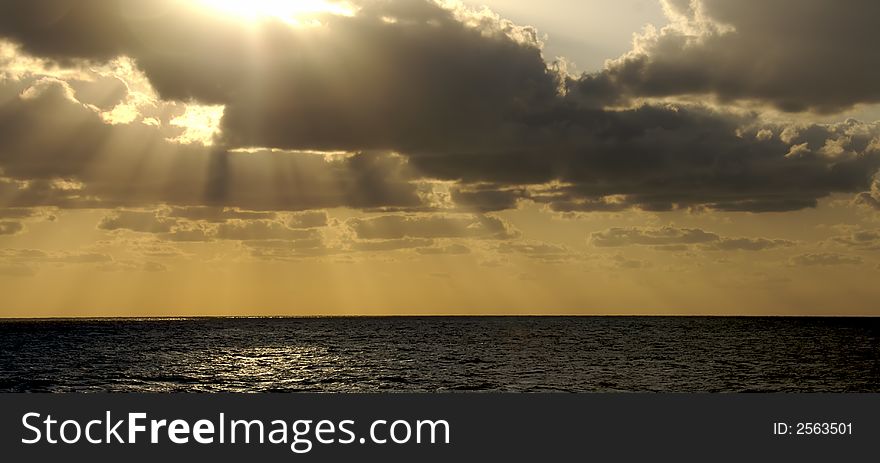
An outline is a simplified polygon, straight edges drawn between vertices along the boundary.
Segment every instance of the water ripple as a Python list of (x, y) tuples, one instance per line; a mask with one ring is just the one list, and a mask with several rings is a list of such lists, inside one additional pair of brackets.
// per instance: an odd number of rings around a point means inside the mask
[(479, 318), (432, 317), (426, 318), (294, 318), (0, 321), (0, 391), (54, 392), (71, 391), (227, 391), (250, 392), (317, 391), (506, 391), (529, 392), (640, 391), (713, 392), (776, 391), (880, 391), (880, 320), (840, 318), (773, 318), (527, 317)]

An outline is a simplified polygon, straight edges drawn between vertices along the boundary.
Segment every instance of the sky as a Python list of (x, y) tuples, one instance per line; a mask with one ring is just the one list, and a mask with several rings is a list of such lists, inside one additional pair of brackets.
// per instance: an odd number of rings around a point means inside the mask
[(880, 62), (877, 2), (814, 0), (667, 0), (578, 1), (290, 0), (34, 0), (0, 5), (0, 317), (575, 314), (742, 315), (879, 315), (877, 280), (880, 272)]

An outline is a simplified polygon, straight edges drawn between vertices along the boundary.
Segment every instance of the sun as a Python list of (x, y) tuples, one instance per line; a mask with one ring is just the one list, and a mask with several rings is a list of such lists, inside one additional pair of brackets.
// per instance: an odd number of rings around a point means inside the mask
[(355, 9), (349, 2), (330, 0), (197, 0), (203, 5), (222, 13), (232, 15), (247, 20), (259, 20), (269, 18), (279, 19), (292, 24), (302, 25), (317, 16), (329, 14), (333, 15), (350, 16), (355, 15)]

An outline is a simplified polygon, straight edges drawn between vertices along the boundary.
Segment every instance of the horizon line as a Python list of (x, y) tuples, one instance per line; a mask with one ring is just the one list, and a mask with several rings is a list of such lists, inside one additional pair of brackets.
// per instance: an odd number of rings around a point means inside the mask
[(756, 315), (734, 314), (453, 314), (391, 314), (369, 315), (346, 314), (346, 315), (227, 315), (165, 316), (59, 316), (37, 317), (10, 317), (0, 316), (0, 322), (15, 321), (111, 321), (118, 320), (122, 321), (153, 320), (160, 321), (226, 319), (300, 319), (341, 318), (813, 318), (817, 319), (826, 318), (880, 318), (880, 315), (854, 315), (850, 314), (836, 315), (786, 315), (776, 314)]

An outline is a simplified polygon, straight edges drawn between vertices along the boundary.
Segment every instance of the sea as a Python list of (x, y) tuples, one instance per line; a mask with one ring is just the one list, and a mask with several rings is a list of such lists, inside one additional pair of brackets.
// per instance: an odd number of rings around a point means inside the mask
[(880, 318), (626, 317), (333, 317), (329, 318), (229, 318), (0, 320), (0, 392), (466, 392), (880, 392)]

